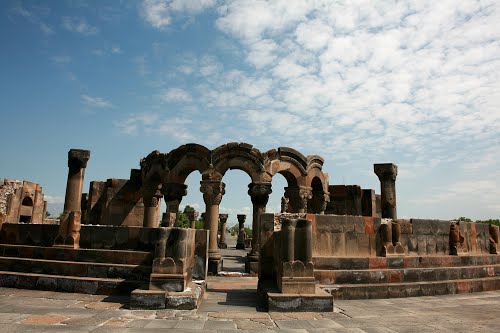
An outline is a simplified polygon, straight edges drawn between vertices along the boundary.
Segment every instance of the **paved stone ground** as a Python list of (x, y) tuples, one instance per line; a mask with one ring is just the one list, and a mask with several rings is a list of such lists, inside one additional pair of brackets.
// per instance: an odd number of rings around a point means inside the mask
[[(409, 298), (404, 299), (335, 301), (335, 311), (331, 313), (273, 313), (261, 312), (256, 309), (256, 277), (209, 277), (207, 284), (207, 296), (198, 310), (129, 310), (127, 305), (128, 297), (104, 296), (0, 288), (0, 332), (63, 332), (150, 333), (170, 331), (183, 333), (216, 332), (294, 332), (298, 333), (317, 332), (350, 332), (354, 333), (407, 332), (500, 332), (500, 291), (446, 296)], [(222, 253), (225, 258), (225, 271), (241, 273), (244, 269), (242, 258), (249, 250), (235, 251), (233, 245)]]
[(199, 309), (191, 311), (171, 310), (127, 310), (126, 298), (0, 288), (0, 332), (107, 332), (148, 333), (169, 331), (178, 332), (288, 332), (304, 333), (309, 332), (467, 332), (500, 332), (500, 291), (446, 296), (382, 300), (336, 301), (334, 313), (269, 313), (257, 311), (255, 307), (255, 292), (256, 278), (238, 277), (234, 278), (214, 277), (208, 281), (208, 296)]

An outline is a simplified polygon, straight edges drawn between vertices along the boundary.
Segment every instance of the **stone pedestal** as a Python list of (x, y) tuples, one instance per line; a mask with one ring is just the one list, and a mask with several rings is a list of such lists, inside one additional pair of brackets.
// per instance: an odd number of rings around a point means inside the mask
[(382, 218), (386, 218), (397, 219), (396, 192), (395, 182), (397, 177), (398, 169), (397, 165), (390, 163), (383, 164), (374, 164), (374, 172), (378, 177), (380, 181), (381, 185), (381, 200)]
[(253, 206), (252, 236), (251, 246), (253, 247), (247, 257), (246, 264), (246, 272), (251, 273), (258, 273), (259, 247), (259, 240), (258, 242), (259, 235), (260, 215), (266, 211), (266, 207), (269, 197), (272, 192), (272, 188), (270, 183), (252, 183), (247, 186), (249, 187), (248, 194), (250, 195)]
[(400, 224), (396, 221), (388, 220), (384, 220), (380, 226), (380, 236), (382, 243), (381, 251), (380, 256), (384, 257), (391, 256), (401, 256), (405, 255), (404, 249), (400, 241), (401, 229)]
[(199, 190), (203, 193), (203, 197), (206, 205), (206, 221), (208, 225), (208, 229), (210, 234), (209, 239), (209, 254), (208, 265), (209, 273), (216, 275), (222, 268), (222, 261), (217, 242), (218, 228), (219, 205), (225, 192), (225, 184), (218, 180), (213, 180), (209, 179), (200, 181), (201, 186)]
[(69, 170), (68, 175), (63, 216), (60, 221), (58, 234), (54, 242), (54, 246), (65, 246), (73, 248), (79, 248), (80, 233), (81, 225), (81, 202), (83, 185), (85, 168), (90, 157), (90, 150), (71, 149), (68, 153), (68, 166)]
[(220, 225), (221, 225), (220, 231), (219, 248), (221, 249), (225, 249), (227, 248), (226, 237), (226, 225), (228, 217), (228, 214), (219, 214)]
[(280, 270), (277, 283), (280, 291), (286, 294), (315, 294), (315, 280), (313, 271), (312, 254), (312, 222), (305, 219), (284, 219), (282, 223), (281, 238), (281, 256)]
[(246, 219), (246, 215), (242, 214), (238, 214), (237, 217), (239, 225), (238, 232), (238, 236), (237, 240), (236, 249), (245, 249), (245, 238), (244, 223)]
[(150, 290), (160, 290), (180, 292), (184, 291), (187, 285), (191, 280), (194, 259), (195, 239), (195, 231), (191, 229), (171, 228), (160, 228), (159, 233), (159, 238), (155, 247), (155, 258), (153, 261), (152, 270), (149, 287)]

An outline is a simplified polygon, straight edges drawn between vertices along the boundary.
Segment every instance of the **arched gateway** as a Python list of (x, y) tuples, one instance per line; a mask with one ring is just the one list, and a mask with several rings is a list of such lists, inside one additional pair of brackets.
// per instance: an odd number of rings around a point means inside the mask
[(167, 153), (154, 151), (141, 160), (142, 195), (144, 204), (144, 216), (143, 227), (157, 227), (159, 223), (158, 209), (159, 199), (163, 197), (167, 205), (166, 218), (161, 225), (172, 226), (182, 199), (187, 193), (186, 179), (194, 171), (198, 171), (201, 175), (200, 187), (206, 207), (205, 216), (206, 226), (210, 233), (209, 250), (209, 271), (216, 273), (220, 270), (221, 258), (217, 244), (217, 234), (219, 211), (219, 205), (225, 192), (224, 175), (228, 170), (237, 169), (244, 171), (251, 179), (248, 190), (253, 206), (253, 219), (252, 223), (253, 237), (252, 250), (249, 255), (249, 262), (258, 262), (258, 249), (259, 215), (264, 212), (272, 189), (271, 183), (273, 176), (279, 173), (285, 177), (288, 186), (284, 190), (284, 196), (289, 200), (288, 213), (309, 213), (323, 214), (329, 201), (328, 182), (328, 175), (322, 171), (324, 159), (317, 155), (305, 156), (292, 148), (282, 147), (262, 153), (251, 145), (244, 143), (228, 143), (211, 150), (199, 144), (185, 144)]

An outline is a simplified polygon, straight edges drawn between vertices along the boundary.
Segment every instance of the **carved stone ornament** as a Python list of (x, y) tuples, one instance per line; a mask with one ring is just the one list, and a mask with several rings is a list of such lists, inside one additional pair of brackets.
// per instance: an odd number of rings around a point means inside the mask
[(248, 185), (249, 188), (248, 193), (251, 197), (252, 203), (257, 205), (264, 206), (268, 203), (269, 196), (272, 192), (272, 187), (270, 183), (252, 183)]
[(225, 193), (225, 184), (219, 181), (200, 181), (200, 190), (203, 194), (203, 197), (206, 204), (210, 206), (215, 205), (219, 205), (222, 199), (222, 197)]
[(161, 193), (162, 193), (164, 197), (166, 202), (168, 202), (176, 200), (180, 202), (181, 201), (183, 197), (187, 195), (187, 185), (179, 183), (167, 183), (162, 186)]
[(68, 153), (68, 167), (71, 169), (77, 169), (86, 168), (88, 160), (90, 159), (90, 151), (88, 150), (76, 149), (70, 149)]

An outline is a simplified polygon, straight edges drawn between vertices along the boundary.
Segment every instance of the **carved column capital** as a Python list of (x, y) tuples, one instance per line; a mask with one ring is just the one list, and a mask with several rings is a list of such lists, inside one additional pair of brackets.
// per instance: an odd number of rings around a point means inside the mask
[(239, 223), (244, 223), (246, 219), (246, 215), (244, 214), (238, 214), (237, 217)]
[(164, 197), (166, 202), (174, 201), (178, 201), (181, 202), (183, 197), (187, 195), (187, 185), (180, 183), (167, 183), (162, 185), (161, 192), (162, 193)]
[(248, 193), (251, 197), (251, 199), (252, 203), (260, 206), (264, 206), (268, 203), (269, 196), (272, 192), (272, 188), (271, 183), (252, 183), (248, 185), (249, 188)]
[(374, 172), (378, 177), (380, 181), (389, 180), (395, 181), (398, 173), (398, 166), (392, 163), (385, 163), (383, 164), (374, 164)]
[(86, 168), (88, 160), (90, 159), (90, 151), (88, 150), (76, 149), (70, 149), (68, 153), (68, 167), (71, 169), (79, 169)]
[(309, 200), (313, 198), (312, 188), (304, 186), (290, 186), (285, 188), (285, 197), (289, 198), (292, 207), (295, 211), (293, 212), (303, 213), (307, 212), (307, 204)]
[(223, 223), (223, 224), (227, 222), (228, 216), (228, 214), (219, 214), (219, 218), (221, 223)]
[(216, 180), (215, 181), (209, 180), (204, 180), (200, 182), (200, 190), (203, 194), (205, 204), (210, 206), (215, 205), (219, 205), (222, 199), (222, 197), (225, 193), (225, 185), (223, 182)]

